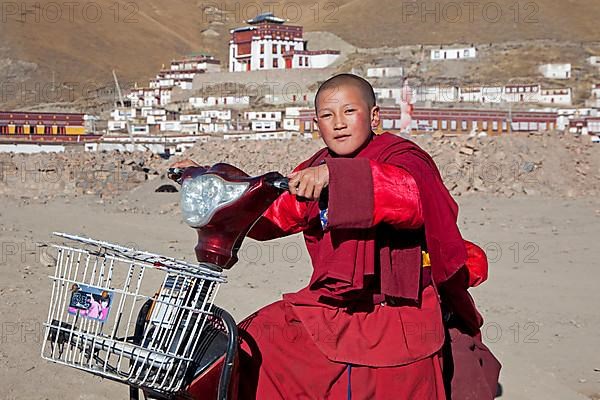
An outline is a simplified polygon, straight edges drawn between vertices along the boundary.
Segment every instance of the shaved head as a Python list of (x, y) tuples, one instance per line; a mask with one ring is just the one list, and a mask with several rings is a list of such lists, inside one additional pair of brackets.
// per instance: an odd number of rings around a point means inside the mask
[(373, 88), (369, 82), (363, 78), (356, 75), (344, 73), (345, 74), (339, 74), (332, 77), (322, 83), (317, 91), (315, 98), (315, 110), (317, 107), (319, 96), (328, 90), (337, 90), (341, 87), (350, 86), (357, 88), (368, 107), (370, 109), (375, 106), (376, 100)]

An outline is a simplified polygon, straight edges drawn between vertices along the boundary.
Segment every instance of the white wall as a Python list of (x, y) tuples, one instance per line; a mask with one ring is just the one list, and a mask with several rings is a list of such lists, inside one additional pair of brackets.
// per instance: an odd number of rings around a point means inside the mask
[(277, 131), (277, 121), (271, 120), (254, 120), (252, 121), (251, 122), (251, 130), (255, 132)]
[(299, 120), (296, 118), (284, 118), (283, 123), (283, 129), (286, 130), (299, 131), (300, 129)]
[(109, 132), (122, 131), (126, 130), (126, 121), (118, 121), (110, 120), (109, 119), (107, 128)]
[(544, 64), (539, 67), (539, 71), (544, 77), (552, 79), (569, 79), (571, 76), (571, 64)]
[(379, 78), (386, 77), (397, 77), (403, 75), (403, 67), (371, 67), (367, 69), (367, 77)]
[(395, 104), (400, 104), (401, 100), (402, 92), (402, 88), (373, 88), (377, 99), (378, 100), (392, 99)]
[(503, 87), (467, 87), (465, 88), (459, 88), (459, 97), (463, 102), (486, 103), (499, 103), (502, 101), (502, 97)]
[(242, 96), (238, 97), (230, 96), (210, 96), (206, 97), (190, 97), (189, 102), (191, 106), (196, 108), (211, 107), (219, 105), (220, 106), (233, 106), (248, 105), (250, 104), (250, 100), (249, 96)]
[(477, 52), (476, 48), (472, 47), (467, 48), (463, 48), (443, 49), (435, 49), (431, 50), (431, 60), (442, 60), (461, 59), (465, 59), (476, 58)]
[(592, 56), (587, 59), (589, 64), (600, 67), (600, 56)]
[(329, 66), (335, 62), (338, 58), (340, 54), (319, 54), (315, 55), (309, 55), (309, 68), (325, 68)]
[(291, 139), (292, 135), (292, 132), (287, 132), (268, 132), (248, 134), (229, 134), (223, 135), (223, 140), (260, 140), (283, 139)]
[(64, 152), (66, 146), (62, 145), (52, 144), (53, 145), (24, 144), (18, 143), (20, 144), (0, 144), (0, 153), (16, 153), (29, 154), (45, 152), (50, 153)]
[(258, 120), (281, 121), (282, 115), (282, 111), (252, 111), (248, 112), (244, 112), (244, 118), (248, 120)]
[(446, 86), (431, 86), (429, 87), (418, 87), (414, 92), (416, 101), (425, 102), (458, 102), (460, 98), (459, 97), (459, 92), (458, 88)]
[(181, 121), (174, 121), (170, 120), (172, 121), (160, 121), (160, 130), (163, 131), (168, 131), (177, 132), (181, 131)]

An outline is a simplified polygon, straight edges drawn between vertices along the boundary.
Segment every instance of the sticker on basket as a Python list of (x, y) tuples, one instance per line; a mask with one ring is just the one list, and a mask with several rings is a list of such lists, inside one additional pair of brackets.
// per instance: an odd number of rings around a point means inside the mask
[(71, 296), (67, 313), (81, 316), (102, 322), (105, 322), (108, 316), (113, 297), (113, 293), (103, 289), (95, 288), (80, 284), (73, 284), (70, 290)]

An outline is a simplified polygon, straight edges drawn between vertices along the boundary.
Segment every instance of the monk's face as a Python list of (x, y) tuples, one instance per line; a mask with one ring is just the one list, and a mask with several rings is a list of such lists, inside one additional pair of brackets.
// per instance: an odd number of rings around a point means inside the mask
[(316, 100), (316, 121), (321, 135), (327, 147), (336, 154), (342, 156), (353, 155), (369, 138), (372, 131), (379, 123), (379, 108), (375, 106), (370, 108), (359, 88), (351, 85), (342, 85), (322, 91)]

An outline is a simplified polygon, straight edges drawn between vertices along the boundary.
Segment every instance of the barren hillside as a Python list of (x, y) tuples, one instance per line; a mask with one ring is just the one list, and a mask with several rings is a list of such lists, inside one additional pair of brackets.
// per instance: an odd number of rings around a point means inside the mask
[(84, 95), (93, 95), (95, 90), (105, 85), (112, 87), (112, 68), (116, 69), (123, 86), (144, 82), (175, 57), (194, 52), (209, 52), (218, 56), (226, 67), (229, 29), (243, 24), (258, 12), (272, 11), (296, 24), (303, 24), (307, 31), (330, 31), (353, 45), (364, 48), (413, 44), (480, 43), (550, 39), (575, 43), (599, 39), (595, 22), (600, 15), (600, 3), (596, 0), (538, 0), (534, 2), (516, 2), (509, 0), (473, 4), (449, 1), (338, 0), (334, 2), (308, 0), (272, 2), (258, 2), (243, 0), (234, 2), (171, 0), (167, 2), (156, 0), (125, 1), (104, 0), (62, 3), (45, 0), (24, 0), (23, 2), (3, 3), (0, 30), (3, 42), (0, 46), (0, 79), (4, 83), (0, 104), (16, 107), (27, 104), (65, 102)]

